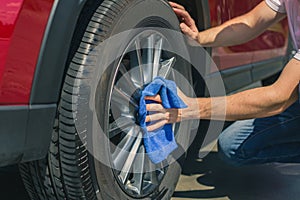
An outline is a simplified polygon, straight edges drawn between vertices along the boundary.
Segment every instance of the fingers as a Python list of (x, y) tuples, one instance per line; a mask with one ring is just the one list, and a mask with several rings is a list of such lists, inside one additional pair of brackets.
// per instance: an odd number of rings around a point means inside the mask
[(198, 36), (198, 32), (193, 31), (193, 30), (184, 23), (181, 23), (180, 26), (181, 30), (185, 35), (190, 37), (192, 39), (197, 41)]
[(146, 117), (146, 122), (155, 122), (147, 126), (147, 130), (149, 131), (153, 131), (164, 126), (164, 125), (169, 124), (175, 123), (180, 121), (181, 119), (181, 114), (179, 114), (179, 110), (177, 109), (168, 109), (168, 111), (164, 113), (155, 113)]
[(178, 17), (181, 22), (180, 25), (180, 27), (183, 33), (188, 36), (195, 40), (197, 40), (198, 34), (198, 29), (195, 23), (195, 22), (190, 15), (186, 10), (184, 10), (177, 8), (173, 8), (173, 9), (175, 13)]
[(146, 123), (150, 122), (154, 122), (146, 127), (148, 131), (153, 131), (165, 125), (166, 124), (173, 123), (177, 123), (175, 122), (179, 121), (178, 114), (179, 113), (178, 109), (165, 109), (161, 103), (162, 103), (162, 101), (160, 95), (157, 95), (153, 96), (149, 96), (145, 97), (145, 100), (151, 100), (157, 103), (151, 103), (146, 105), (146, 109), (150, 114), (151, 115), (147, 115), (145, 121)]
[[(181, 22), (181, 27), (183, 32), (186, 33), (191, 36), (195, 39), (195, 34), (196, 33), (198, 33), (198, 30), (195, 24), (195, 22), (188, 12), (187, 12), (183, 6), (173, 2), (169, 2), (173, 9), (175, 13), (178, 17)], [(196, 32), (194, 33), (191, 32)], [(194, 35), (190, 35), (193, 34), (194, 34)]]
[(191, 27), (191, 26), (195, 26), (195, 22), (190, 15), (186, 10), (179, 9), (177, 8), (173, 8), (173, 9), (175, 13), (179, 18), (182, 21), (188, 26)]
[(162, 121), (158, 121), (158, 122), (151, 125), (147, 126), (147, 130), (151, 132), (152, 131), (156, 130), (162, 127), (166, 124), (167, 124), (167, 120), (160, 120)]
[(173, 8), (177, 8), (183, 10), (185, 10), (185, 8), (181, 5), (174, 2), (169, 2), (169, 3)]
[(146, 107), (147, 111), (154, 113), (152, 112), (155, 112), (156, 113), (146, 116), (146, 118), (145, 122), (157, 121), (162, 120), (168, 120), (168, 114), (166, 113), (166, 109), (164, 109), (164, 107), (160, 104), (147, 104)]
[(157, 121), (166, 120), (168, 123), (169, 119), (168, 114), (166, 113), (154, 113), (156, 114), (149, 115), (147, 116), (145, 122)]
[(156, 112), (154, 113), (146, 116), (145, 122), (155, 122), (155, 123), (148, 125), (147, 128), (148, 131), (153, 131), (164, 126), (164, 125), (168, 123), (168, 121), (169, 115), (161, 104), (148, 104), (146, 105), (147, 111), (152, 112)]
[(180, 109), (166, 109), (160, 104), (149, 104), (146, 106), (147, 112), (148, 110), (151, 114), (147, 116), (145, 121), (148, 122), (154, 121), (167, 120), (167, 123), (173, 123), (177, 122), (180, 118), (178, 118)]
[(147, 96), (146, 95), (145, 100), (150, 100), (154, 101), (158, 103), (162, 103), (162, 101), (160, 95), (157, 95), (153, 96)]
[(147, 111), (154, 112), (160, 112), (165, 113), (165, 111), (164, 107), (160, 104), (147, 104), (146, 107)]
[(185, 23), (181, 23), (180, 26), (182, 32), (187, 35), (191, 37), (193, 36), (193, 32), (190, 27), (188, 27)]

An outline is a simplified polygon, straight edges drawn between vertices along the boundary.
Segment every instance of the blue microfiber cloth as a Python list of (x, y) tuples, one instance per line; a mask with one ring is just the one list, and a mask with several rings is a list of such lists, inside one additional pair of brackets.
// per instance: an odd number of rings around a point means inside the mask
[(167, 124), (163, 127), (152, 132), (147, 132), (146, 126), (150, 124), (146, 124), (145, 121), (147, 115), (146, 104), (151, 102), (144, 99), (147, 96), (154, 96), (158, 94), (161, 96), (162, 103), (163, 107), (167, 109), (172, 108), (187, 108), (186, 104), (181, 100), (177, 94), (177, 90), (175, 82), (165, 79), (161, 77), (157, 77), (147, 86), (146, 86), (142, 93), (139, 106), (139, 119), (140, 125), (143, 130), (144, 134), (144, 138), (143, 140), (146, 152), (151, 161), (156, 164), (161, 162), (167, 158), (169, 154), (175, 150), (178, 147), (174, 138), (174, 134), (172, 128), (172, 124)]

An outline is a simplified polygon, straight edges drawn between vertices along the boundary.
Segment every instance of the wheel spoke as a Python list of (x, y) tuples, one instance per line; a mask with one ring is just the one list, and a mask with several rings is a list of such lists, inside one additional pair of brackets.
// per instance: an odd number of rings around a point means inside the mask
[(131, 79), (135, 85), (139, 88), (143, 86), (144, 84), (144, 78), (142, 68), (142, 63), (143, 65), (141, 53), (140, 41), (138, 37), (134, 42), (133, 47), (134, 51), (129, 52), (128, 54), (130, 58), (130, 65), (131, 69), (130, 71)]
[(142, 88), (142, 87), (144, 84), (143, 68), (143, 65), (139, 65), (141, 66), (138, 66), (134, 68), (131, 70), (130, 71), (130, 75), (131, 79), (138, 88)]
[[(139, 130), (139, 133), (133, 145), (122, 169), (120, 175), (119, 173), (119, 177), (123, 184), (125, 184), (128, 179), (129, 174), (135, 159), (137, 155), (137, 153), (142, 141), (142, 132)], [(140, 129), (139, 128), (135, 128), (137, 129)]]
[(120, 89), (115, 86), (113, 92), (112, 101), (116, 101), (114, 102), (121, 104), (125, 104), (125, 105), (129, 103), (130, 104), (133, 106), (137, 109), (138, 107), (136, 100), (128, 94), (127, 93)]
[(149, 159), (150, 164), (149, 162), (149, 166), (150, 180), (151, 184), (156, 185), (160, 184), (159, 183), (158, 178), (156, 172), (156, 168), (155, 164), (153, 164)]
[(138, 64), (139, 71), (140, 81), (141, 86), (143, 86), (145, 81), (144, 80), (143, 64), (142, 59), (141, 49), (140, 40), (136, 40), (135, 43), (135, 47), (137, 56)]
[(160, 68), (160, 62), (162, 51), (163, 40), (161, 37), (157, 42), (155, 46), (154, 56), (153, 67), (153, 77), (154, 79), (157, 75), (158, 77), (159, 66)]
[(121, 133), (126, 129), (129, 127), (130, 127), (135, 125), (134, 121), (131, 118), (122, 116), (121, 117), (117, 119), (112, 123), (110, 124), (109, 133), (109, 138), (112, 138)]
[(126, 68), (124, 64), (121, 63), (119, 69), (120, 73), (121, 71), (122, 76), (120, 80), (119, 80), (117, 84), (119, 88), (121, 88), (125, 90), (127, 94), (133, 94), (139, 86), (137, 86), (135, 85), (133, 80), (130, 77), (129, 73)]
[(145, 154), (145, 149), (142, 145), (139, 149), (138, 154), (135, 161), (134, 160), (133, 171), (134, 172), (132, 180), (133, 180), (133, 183), (131, 183), (127, 186), (138, 194), (141, 195), (142, 193), (143, 182), (144, 172)]
[(172, 71), (172, 67), (175, 65), (176, 59), (177, 58), (173, 57), (169, 59), (164, 61), (160, 64), (162, 64), (160, 71), (159, 69), (159, 76), (164, 77), (162, 78), (167, 78), (171, 71)]
[(135, 48), (138, 64), (140, 66), (144, 63), (142, 62), (141, 49), (140, 40), (138, 39), (136, 40), (135, 41)]
[(117, 147), (115, 151), (112, 155), (112, 157), (114, 165), (115, 168), (120, 171), (122, 168), (130, 151), (130, 150), (135, 142), (136, 138), (138, 135), (138, 133), (134, 130), (137, 128), (133, 127), (129, 130), (129, 131), (127, 135), (123, 138), (117, 146)]
[(143, 60), (146, 65), (144, 67), (144, 81), (146, 84), (151, 82), (153, 77), (152, 78), (153, 72), (153, 62), (154, 44), (154, 34), (151, 34), (146, 40), (146, 53), (143, 54)]

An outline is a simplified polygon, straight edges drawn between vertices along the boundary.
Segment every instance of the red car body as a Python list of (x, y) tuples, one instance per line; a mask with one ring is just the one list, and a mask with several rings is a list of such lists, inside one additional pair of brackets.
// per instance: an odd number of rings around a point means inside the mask
[[(0, 130), (1, 136), (0, 159), (1, 165), (5, 165), (42, 158), (47, 153), (62, 83), (64, 77), (65, 67), (78, 17), (84, 5), (87, 0), (63, 0), (59, 1), (49, 0), (1, 0), (0, 5)], [(279, 71), (282, 67), (288, 44), (287, 22), (284, 21), (272, 27), (256, 39), (246, 44), (230, 47), (212, 48), (212, 57), (224, 76), (230, 78), (225, 84), (227, 91), (233, 91), (249, 84), (263, 79)], [(210, 0), (201, 2), (195, 1), (198, 6), (195, 16), (199, 18), (198, 23), (206, 27), (218, 25), (232, 18), (248, 11), (258, 4), (261, 0), (247, 0), (243, 1), (235, 0)], [(242, 81), (236, 81), (236, 74), (242, 75)], [(181, 0), (177, 2), (184, 4), (190, 2)], [(267, 72), (268, 66), (272, 67), (271, 72)], [(208, 19), (208, 10), (210, 10), (210, 19)], [(216, 70), (211, 69), (208, 74)], [(260, 67), (255, 67), (257, 62)]]
[[(48, 20), (53, 4), (53, 0), (40, 1), (28, 0), (2, 0), (0, 3), (0, 11), (1, 15), (0, 22), (0, 104), (5, 105), (28, 105), (29, 101), (34, 74), (41, 46)], [(219, 69), (222, 70), (282, 56), (286, 54), (288, 39), (287, 23), (286, 20), (271, 27), (267, 31), (257, 38), (245, 44), (231, 47), (223, 47), (213, 48), (212, 53), (212, 57)], [(230, 19), (243, 14), (251, 9), (258, 4), (262, 0), (248, 1), (227, 0), (223, 1), (209, 0), (210, 12), (211, 26), (219, 25)]]
[(40, 1), (30, 0), (2, 0), (0, 3), (0, 11), (1, 15), (0, 20), (0, 104), (11, 105), (28, 105), (31, 91), (32, 83), (37, 62), (48, 19), (53, 5), (53, 0)]
[[(212, 55), (213, 59), (220, 70), (231, 68), (274, 58), (279, 57), (287, 55), (286, 54), (288, 43), (288, 27), (287, 20), (283, 20), (282, 22), (276, 24), (271, 27), (257, 38), (244, 44), (236, 46), (228, 47), (223, 47), (213, 48)], [(216, 26), (221, 24), (233, 18), (241, 15), (249, 11), (262, 1), (260, 0), (248, 0), (244, 1), (230, 0), (210, 0), (209, 3), (210, 7), (211, 21), (211, 26)]]

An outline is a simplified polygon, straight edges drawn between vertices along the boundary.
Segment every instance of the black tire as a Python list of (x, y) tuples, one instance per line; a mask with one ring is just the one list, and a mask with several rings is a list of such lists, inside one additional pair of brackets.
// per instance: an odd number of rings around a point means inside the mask
[[(97, 9), (91, 9), (92, 17), (87, 25), (81, 25), (85, 29), (79, 45), (74, 45), (75, 52), (71, 53), (71, 61), (67, 71), (61, 94), (57, 120), (57, 124), (54, 129), (51, 143), (47, 159), (19, 165), (20, 170), (31, 199), (89, 199), (170, 199), (174, 190), (181, 172), (181, 163), (175, 162), (165, 167), (160, 167), (161, 171), (154, 171), (149, 175), (158, 174), (154, 183), (152, 178), (147, 179), (147, 186), (144, 190), (143, 182), (138, 191), (130, 189), (118, 177), (118, 171), (90, 155), (96, 147), (104, 161), (110, 162), (112, 154), (109, 144), (103, 136), (88, 135), (90, 119), (87, 111), (83, 111), (77, 107), (89, 104), (91, 97), (95, 97), (97, 119), (106, 134), (109, 130), (110, 108), (113, 92), (120, 66), (114, 63), (104, 71), (97, 83), (92, 77), (98, 70), (99, 58), (105, 54), (116, 53), (109, 50), (105, 52), (93, 51), (101, 43), (112, 36), (130, 29), (146, 27), (151, 31), (151, 27), (160, 27), (179, 31), (178, 20), (166, 0), (104, 0)], [(175, 126), (177, 142), (185, 148), (190, 143), (189, 137), (190, 123), (186, 122), (181, 124), (179, 128)], [(191, 83), (191, 68), (181, 59), (177, 57), (177, 65), (173, 67), (186, 79)], [(161, 36), (169, 42), (174, 42), (174, 48), (184, 48), (183, 41), (172, 41), (172, 37), (155, 29), (155, 34)], [(122, 42), (129, 45), (134, 36), (140, 34), (136, 31), (127, 41)], [(90, 88), (97, 87), (94, 94)], [(170, 52), (166, 52), (165, 58), (171, 54)], [(177, 77), (173, 74), (172, 78), (178, 81)], [(78, 126), (74, 121), (80, 121)], [(96, 144), (92, 142), (92, 140), (96, 140)], [(182, 153), (179, 148), (178, 153)], [(127, 174), (127, 183), (129, 178)], [(189, 88), (181, 88), (188, 90)]]

